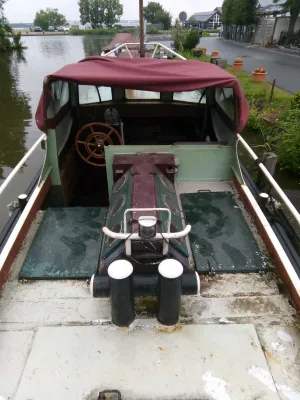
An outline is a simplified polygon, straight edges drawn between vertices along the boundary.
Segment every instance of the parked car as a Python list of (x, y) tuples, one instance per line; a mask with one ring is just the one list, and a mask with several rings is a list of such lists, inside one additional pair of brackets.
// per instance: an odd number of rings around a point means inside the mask
[(37, 26), (35, 27), (34, 28), (34, 32), (42, 32), (43, 31), (41, 27)]
[(62, 26), (60, 26), (57, 28), (58, 32), (64, 32), (64, 27)]
[(54, 32), (55, 30), (56, 29), (52, 26), (49, 26), (48, 28), (48, 32)]
[(65, 26), (64, 28), (64, 32), (69, 32), (71, 28), (69, 27), (71, 26)]

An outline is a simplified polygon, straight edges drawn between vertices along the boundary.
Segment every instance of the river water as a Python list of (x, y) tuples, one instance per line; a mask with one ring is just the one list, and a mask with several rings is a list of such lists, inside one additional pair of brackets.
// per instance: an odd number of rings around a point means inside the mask
[[(91, 55), (100, 55), (102, 47), (110, 41), (112, 37), (96, 36), (34, 36), (30, 37), (23, 37), (22, 40), (27, 49), (23, 51), (21, 55), (15, 52), (10, 54), (1, 54), (0, 61), (0, 185), (19, 161), (26, 153), (42, 133), (37, 128), (34, 117), (42, 89), (43, 80), (46, 75), (54, 72), (68, 63), (72, 63)], [(7, 204), (16, 199), (19, 194), (25, 191), (41, 166), (44, 158), (44, 153), (43, 149), (38, 149), (31, 157), (21, 171), (15, 177), (1, 196), (0, 209), (0, 232), (8, 218)]]
[[(34, 116), (41, 93), (43, 80), (46, 75), (54, 72), (66, 64), (76, 62), (90, 55), (100, 55), (102, 48), (110, 41), (111, 37), (97, 36), (34, 36), (30, 37), (23, 37), (23, 42), (27, 49), (23, 51), (21, 55), (17, 53), (7, 54), (1, 54), (0, 61), (0, 185), (14, 167), (38, 138), (42, 134), (36, 126)], [(18, 194), (26, 190), (33, 178), (37, 173), (42, 164), (45, 150), (39, 149), (33, 155), (15, 178), (1, 197), (0, 208), (0, 232), (8, 218), (8, 211), (6, 205), (17, 198)], [(283, 180), (286, 187), (294, 186), (294, 181), (290, 181), (283, 176)], [(250, 136), (249, 140), (260, 143), (260, 138)]]

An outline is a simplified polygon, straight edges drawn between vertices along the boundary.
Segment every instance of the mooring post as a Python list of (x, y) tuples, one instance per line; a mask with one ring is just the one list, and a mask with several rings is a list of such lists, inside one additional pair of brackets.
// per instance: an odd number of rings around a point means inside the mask
[(110, 282), (110, 293), (111, 309), (112, 323), (120, 327), (127, 327), (135, 320), (133, 288), (132, 283), (133, 266), (128, 260), (118, 260), (111, 263), (108, 269), (108, 273)]
[(181, 263), (174, 259), (166, 259), (160, 263), (158, 268), (159, 276), (158, 299), (158, 307), (157, 318), (159, 322), (163, 325), (170, 326), (176, 325), (179, 319), (182, 289), (182, 281), (183, 267)]
[[(262, 159), (263, 163), (272, 176), (274, 176), (275, 171), (278, 159), (278, 156), (273, 152), (264, 152), (263, 157)], [(266, 179), (265, 179), (263, 174), (259, 168), (259, 170), (257, 180), (257, 185), (259, 188), (261, 190), (266, 187)]]
[(273, 152), (264, 152), (263, 159), (263, 163), (268, 170), (273, 177), (274, 175), (278, 159), (278, 156)]

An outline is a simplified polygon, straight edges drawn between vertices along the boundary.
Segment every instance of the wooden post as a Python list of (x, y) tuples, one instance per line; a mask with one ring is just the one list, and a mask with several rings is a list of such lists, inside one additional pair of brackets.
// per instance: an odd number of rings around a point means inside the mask
[(142, 59), (145, 55), (144, 42), (144, 23), (143, 6), (143, 0), (139, 0), (139, 11), (140, 29), (140, 56)]
[(271, 103), (274, 97), (274, 88), (276, 83), (276, 79), (274, 79), (272, 85), (270, 96), (269, 103)]
[[(264, 165), (272, 176), (274, 176), (275, 171), (278, 158), (278, 157), (275, 153), (271, 152), (264, 152), (262, 160)], [(260, 169), (258, 169), (257, 179), (256, 183), (259, 189), (261, 190), (265, 190), (269, 187), (266, 179), (264, 175)]]
[(275, 171), (278, 159), (278, 156), (273, 152), (265, 152), (263, 156), (263, 163), (272, 176), (274, 176)]

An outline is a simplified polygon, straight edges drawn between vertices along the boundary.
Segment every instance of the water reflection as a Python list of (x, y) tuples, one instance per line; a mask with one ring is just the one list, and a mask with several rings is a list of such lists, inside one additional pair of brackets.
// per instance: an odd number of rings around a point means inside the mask
[(111, 41), (112, 37), (110, 36), (82, 36), (82, 41), (85, 54), (86, 57), (91, 56), (97, 55), (101, 55), (102, 50), (104, 46), (105, 46)]
[(16, 52), (10, 53), (2, 54), (0, 58), (0, 85), (1, 89), (0, 106), (0, 180), (4, 178), (4, 174), (3, 167), (14, 167), (24, 155), (26, 151), (26, 128), (30, 125), (32, 117), (29, 94), (22, 91), (18, 90), (19, 82), (19, 63), (26, 63), (25, 57), (23, 53)]
[(56, 57), (60, 57), (67, 54), (69, 49), (69, 45), (67, 40), (63, 37), (62, 38), (56, 39), (47, 40), (48, 38), (45, 40), (41, 40), (40, 45), (41, 51), (44, 57), (50, 59), (52, 59)]

